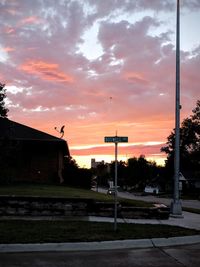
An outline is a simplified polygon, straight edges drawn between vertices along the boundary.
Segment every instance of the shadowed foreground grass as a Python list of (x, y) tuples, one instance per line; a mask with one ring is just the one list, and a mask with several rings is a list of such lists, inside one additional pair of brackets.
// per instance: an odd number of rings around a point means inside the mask
[(138, 224), (118, 224), (118, 228), (117, 232), (113, 231), (113, 223), (78, 221), (34, 221), (12, 220), (4, 220), (0, 222), (0, 244), (19, 243), (33, 243), (56, 242), (74, 242), (95, 241), (118, 240), (129, 239), (158, 238), (165, 237), (165, 238), (177, 236), (182, 236), (200, 234), (200, 231), (188, 229), (180, 227), (164, 225)]

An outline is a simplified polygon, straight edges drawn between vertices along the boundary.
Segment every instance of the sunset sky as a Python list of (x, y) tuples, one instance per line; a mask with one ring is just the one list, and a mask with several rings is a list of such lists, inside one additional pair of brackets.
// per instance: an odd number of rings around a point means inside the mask
[[(160, 148), (166, 143), (166, 139), (174, 127), (175, 99), (175, 43), (176, 21), (176, 0), (33, 0), (0, 0), (0, 82), (6, 84), (7, 92), (6, 105), (9, 109), (8, 118), (15, 121), (59, 137), (61, 136), (55, 129), (65, 125), (65, 133), (64, 138), (68, 143), (71, 155), (80, 166), (89, 167), (91, 158), (108, 162), (114, 159), (114, 145), (110, 143), (104, 143), (104, 136), (114, 136), (116, 132), (120, 136), (128, 136), (130, 142), (119, 145), (119, 153), (118, 158), (125, 161), (129, 158), (134, 156), (145, 155), (147, 159), (156, 160), (159, 165), (163, 163), (166, 155), (160, 152)], [(180, 39), (181, 55), (181, 120), (190, 115), (200, 95), (200, 0), (180, 0), (180, 7), (181, 35)]]

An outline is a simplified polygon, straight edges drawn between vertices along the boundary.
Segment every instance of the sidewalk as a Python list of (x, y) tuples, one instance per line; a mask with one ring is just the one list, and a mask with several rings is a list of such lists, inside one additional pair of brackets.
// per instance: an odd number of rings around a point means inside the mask
[[(200, 230), (200, 214), (197, 214), (183, 211), (183, 218), (179, 218), (169, 217), (169, 219), (167, 220), (147, 219), (117, 219), (117, 222), (123, 223), (123, 222), (127, 223), (131, 223), (150, 224), (163, 224), (179, 226), (193, 229)], [(89, 221), (98, 221), (113, 222), (113, 218), (97, 217), (89, 217)]]
[[(36, 244), (0, 244), (0, 253), (11, 252), (33, 252), (56, 251), (81, 251), (104, 250), (119, 249), (142, 248), (148, 248), (174, 246), (182, 245), (195, 244), (200, 243), (200, 235), (195, 235), (197, 236), (192, 236), (165, 238), (140, 239), (136, 240), (123, 240), (115, 241), (93, 242), (65, 243), (58, 243)], [(160, 220), (148, 219), (150, 220), (142, 219), (118, 219), (117, 222), (122, 223), (132, 223), (155, 224), (164, 224), (171, 225), (180, 226), (188, 228), (200, 230), (200, 215), (192, 213), (187, 212), (183, 212), (183, 218), (175, 218), (171, 217), (167, 220)], [(98, 221), (113, 222), (113, 218), (97, 217), (88, 217), (89, 221)]]

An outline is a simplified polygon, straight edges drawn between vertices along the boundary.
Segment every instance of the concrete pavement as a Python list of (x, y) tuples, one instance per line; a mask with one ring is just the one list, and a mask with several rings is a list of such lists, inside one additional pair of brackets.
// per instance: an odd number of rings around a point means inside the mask
[[(198, 214), (187, 212), (183, 212), (183, 217), (176, 218), (172, 217), (168, 217), (170, 218), (165, 220), (151, 219), (122, 219), (118, 218), (117, 221), (117, 222), (124, 223), (122, 222), (129, 223), (150, 224), (163, 224), (170, 225), (179, 226), (192, 229), (200, 230), (200, 214)], [(96, 221), (113, 222), (113, 218), (101, 217), (88, 217), (89, 221)]]

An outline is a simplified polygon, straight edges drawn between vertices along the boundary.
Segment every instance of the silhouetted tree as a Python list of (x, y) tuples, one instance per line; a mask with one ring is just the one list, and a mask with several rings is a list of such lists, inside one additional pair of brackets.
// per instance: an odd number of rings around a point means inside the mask
[(9, 110), (5, 107), (5, 103), (4, 100), (6, 97), (6, 93), (5, 84), (0, 83), (0, 117), (2, 118), (6, 118), (7, 116), (7, 114)]
[(103, 162), (100, 162), (96, 167), (91, 170), (93, 174), (96, 178), (97, 187), (98, 186), (108, 186), (108, 182), (110, 178), (110, 172), (109, 174), (108, 164)]
[[(195, 108), (192, 110), (193, 114), (189, 117), (183, 120), (180, 129), (180, 168), (181, 172), (192, 172), (194, 177), (198, 177), (200, 174), (200, 100), (198, 100)], [(175, 146), (175, 130), (167, 137), (167, 141), (166, 146), (162, 147), (161, 151), (167, 153), (166, 168), (166, 172), (173, 177), (174, 160)]]
[[(160, 182), (162, 176), (161, 167), (157, 166), (155, 162), (147, 161), (144, 155), (142, 155), (138, 158), (134, 157), (127, 160), (127, 162), (122, 161), (118, 161), (117, 166), (118, 177), (117, 184), (124, 189), (127, 189), (128, 187), (132, 187), (139, 190), (143, 190), (146, 184), (153, 182)], [(114, 161), (110, 164), (110, 168), (108, 168), (108, 165), (102, 162), (96, 168), (92, 169), (93, 174), (98, 177), (98, 185), (103, 186), (108, 186), (108, 180), (112, 180), (114, 185), (115, 179), (115, 163)]]
[(64, 184), (69, 185), (67, 186), (79, 187), (89, 189), (91, 188), (92, 174), (91, 170), (83, 168), (80, 168), (76, 162), (72, 157), (66, 157), (65, 160), (64, 168), (63, 172)]
[[(12, 182), (14, 174), (14, 170), (10, 167), (15, 165), (13, 164), (16, 164), (17, 155), (16, 150), (11, 144), (8, 136), (5, 140), (1, 140), (0, 143), (0, 184), (8, 184)], [(9, 110), (5, 107), (5, 103), (4, 99), (6, 98), (6, 93), (5, 84), (0, 83), (0, 117), (1, 119), (5, 119), (7, 118), (7, 114)]]
[[(122, 187), (126, 187), (127, 182), (126, 179), (126, 163), (123, 161), (118, 161), (117, 166), (117, 173), (118, 178), (117, 182), (118, 186)], [(110, 175), (114, 183), (115, 179), (115, 162), (112, 162), (110, 166), (111, 166), (110, 169)]]
[(143, 155), (142, 155), (138, 158), (135, 157), (128, 159), (127, 166), (126, 177), (126, 181), (127, 185), (139, 190), (143, 190), (146, 184), (150, 184), (155, 182), (159, 184), (160, 171), (160, 167), (158, 167), (156, 163), (151, 161), (146, 160), (145, 156)]
[(128, 159), (127, 169), (128, 177), (128, 183), (129, 185), (138, 189), (141, 189), (142, 185), (144, 180), (147, 179), (146, 170), (147, 172), (147, 160), (144, 158), (146, 157), (142, 155), (138, 158), (135, 157)]

